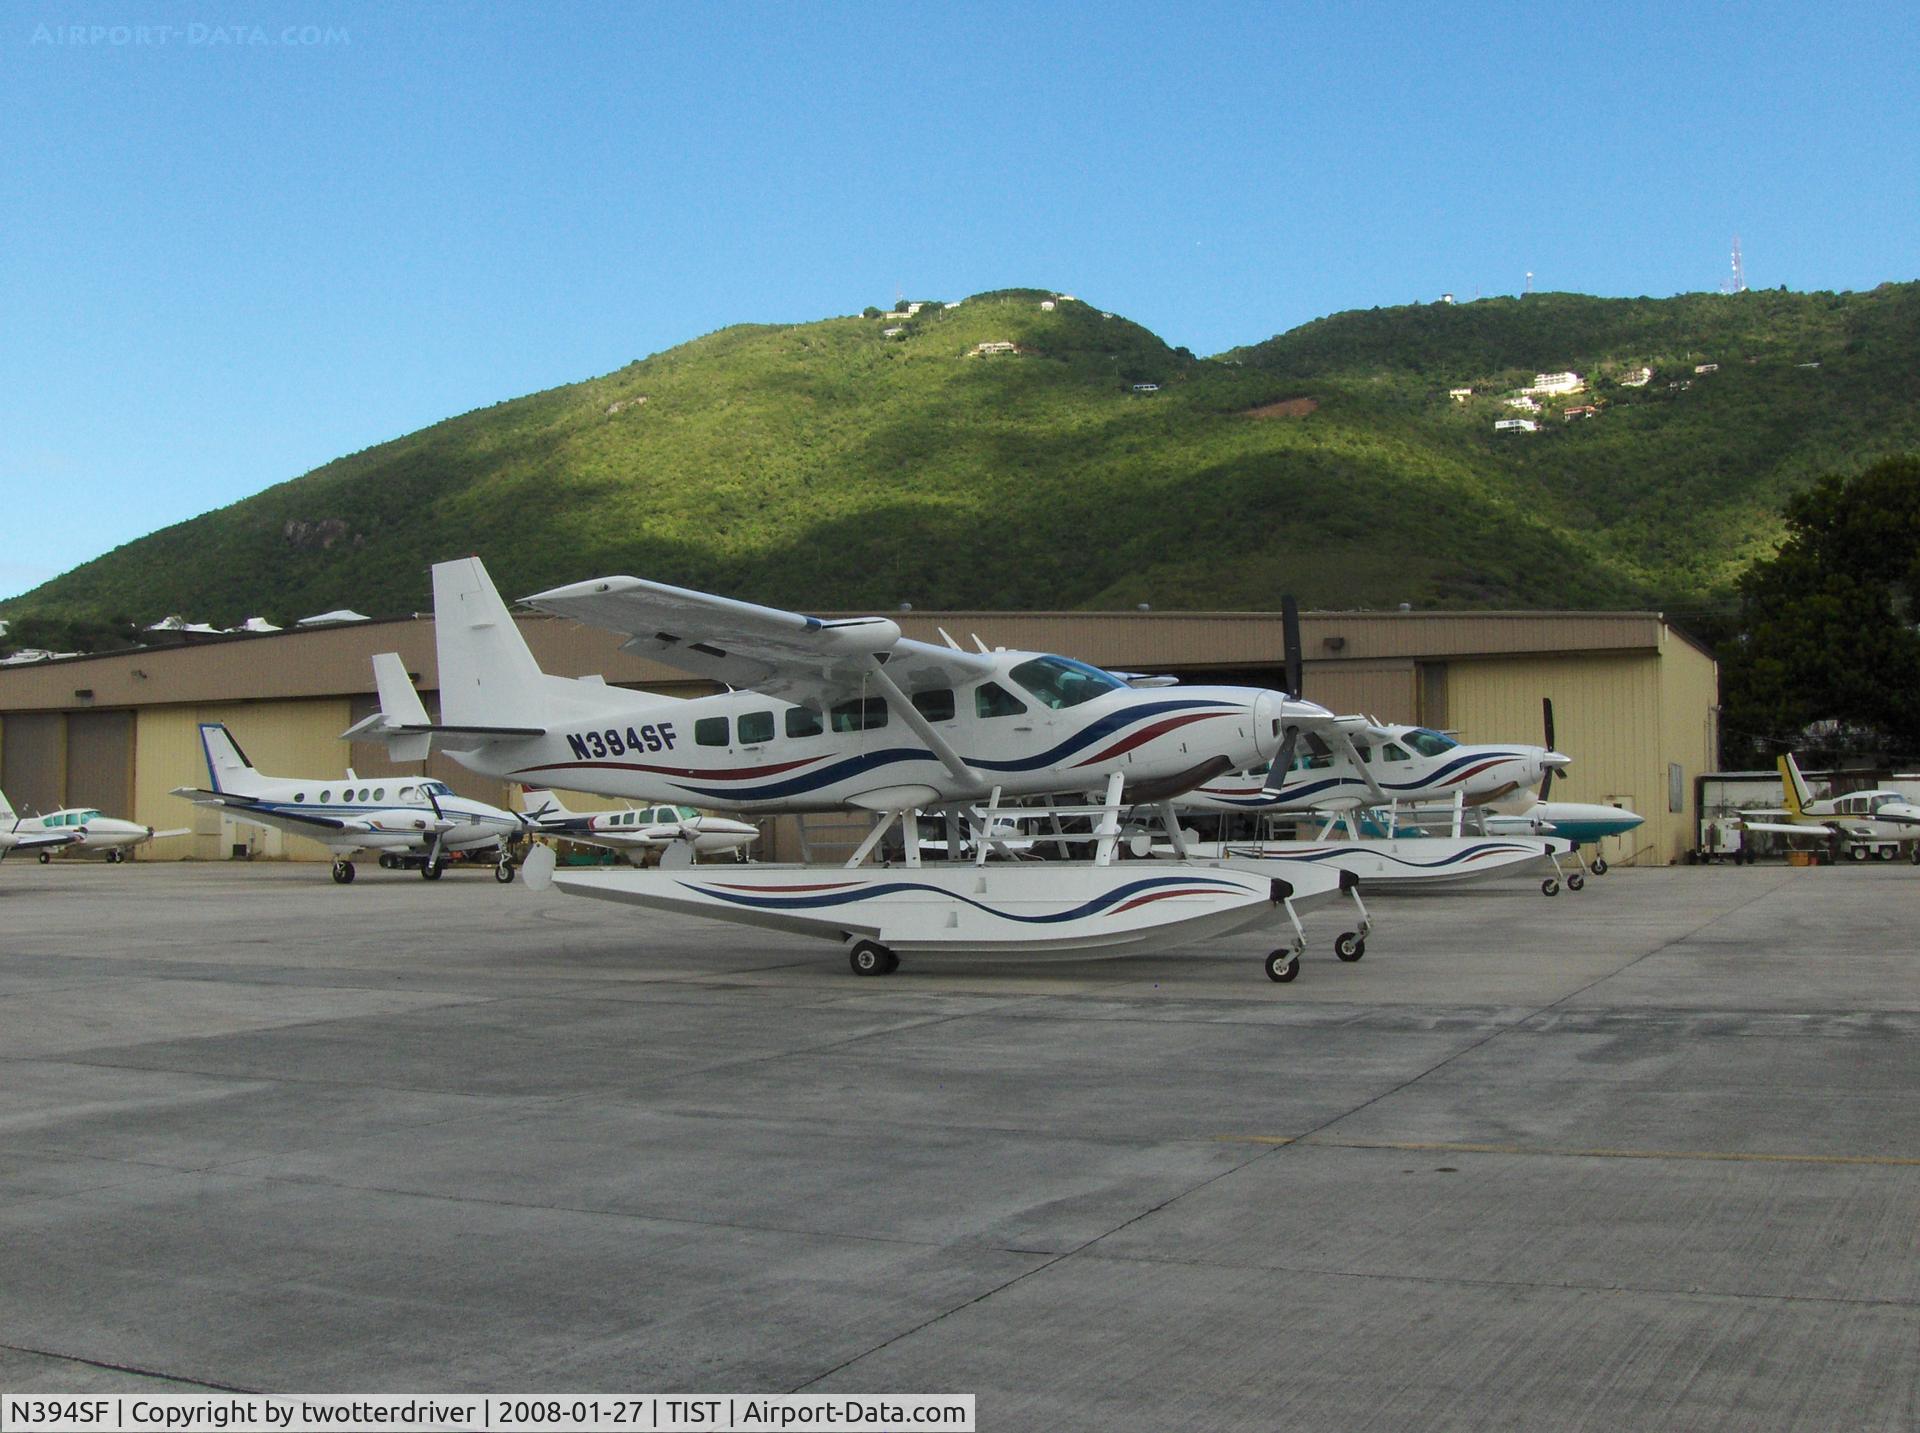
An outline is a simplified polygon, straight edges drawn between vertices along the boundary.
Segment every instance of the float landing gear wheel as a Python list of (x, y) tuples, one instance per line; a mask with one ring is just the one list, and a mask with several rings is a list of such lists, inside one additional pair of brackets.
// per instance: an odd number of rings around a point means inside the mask
[(1552, 897), (1558, 894), (1560, 887), (1560, 882), (1554, 878), (1547, 878), (1540, 883), (1543, 896)]
[(890, 949), (872, 940), (861, 940), (854, 945), (849, 953), (850, 967), (855, 974), (861, 976), (878, 976), (893, 973), (899, 966), (899, 956)]
[(503, 859), (494, 866), (494, 877), (497, 882), (503, 884), (511, 883), (515, 876), (515, 868), (512, 862)]
[(333, 863), (332, 872), (332, 878), (336, 883), (344, 885), (352, 883), (355, 878), (356, 871), (354, 866), (351, 862), (343, 860), (337, 860)]
[(1583, 875), (1577, 872), (1568, 876), (1566, 884), (1568, 890), (1578, 892), (1584, 888), (1585, 880)]
[(1605, 875), (1609, 869), (1609, 865), (1604, 857), (1596, 857), (1591, 868), (1594, 875)]
[(1280, 948), (1271, 952), (1265, 957), (1264, 964), (1265, 971), (1269, 979), (1278, 983), (1287, 983), (1293, 981), (1299, 974), (1300, 965), (1298, 952), (1287, 948)]
[(1356, 962), (1364, 956), (1366, 947), (1364, 938), (1357, 932), (1344, 932), (1336, 939), (1334, 948), (1338, 958), (1344, 962)]

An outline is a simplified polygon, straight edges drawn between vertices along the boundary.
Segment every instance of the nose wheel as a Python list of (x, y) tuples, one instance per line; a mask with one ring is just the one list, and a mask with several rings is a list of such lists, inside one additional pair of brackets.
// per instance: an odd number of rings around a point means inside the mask
[(336, 860), (332, 867), (332, 878), (334, 882), (342, 885), (351, 884), (355, 878), (356, 872), (352, 862), (344, 860)]
[(503, 859), (494, 866), (494, 877), (497, 882), (503, 884), (511, 883), (515, 876), (515, 868), (511, 860)]

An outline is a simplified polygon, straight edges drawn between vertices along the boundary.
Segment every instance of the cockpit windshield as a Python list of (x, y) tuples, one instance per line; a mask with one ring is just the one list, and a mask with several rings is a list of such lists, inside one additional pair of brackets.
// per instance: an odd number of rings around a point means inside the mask
[(1905, 804), (1906, 798), (1898, 792), (1881, 792), (1874, 795), (1872, 799), (1870, 809), (1877, 812), (1884, 807), (1890, 805)]
[(443, 782), (430, 780), (421, 782), (420, 787), (423, 794), (430, 793), (436, 796), (452, 796), (451, 788)]
[(1013, 680), (1049, 708), (1064, 709), (1090, 701), (1108, 692), (1123, 689), (1126, 685), (1107, 671), (1072, 659), (1049, 655), (1035, 658), (1013, 667), (1010, 674)]
[(1420, 756), (1439, 756), (1457, 747), (1458, 743), (1450, 737), (1428, 729), (1412, 728), (1401, 734), (1400, 742)]

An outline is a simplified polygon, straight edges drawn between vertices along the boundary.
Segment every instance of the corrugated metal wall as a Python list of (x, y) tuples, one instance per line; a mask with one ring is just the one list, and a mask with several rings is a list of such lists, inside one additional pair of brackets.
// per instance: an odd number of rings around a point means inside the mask
[(58, 713), (11, 714), (5, 718), (4, 744), (0, 744), (0, 786), (17, 812), (47, 812), (62, 808), (65, 804), (66, 742), (66, 720)]
[(94, 808), (111, 817), (128, 818), (133, 807), (135, 748), (135, 718), (131, 711), (73, 713), (67, 717), (66, 805)]

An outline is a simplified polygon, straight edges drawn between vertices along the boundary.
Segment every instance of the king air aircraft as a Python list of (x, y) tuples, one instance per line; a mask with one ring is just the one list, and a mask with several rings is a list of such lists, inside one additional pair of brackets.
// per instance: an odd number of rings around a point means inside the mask
[(438, 879), (447, 867), (449, 854), (496, 850), (495, 879), (504, 883), (513, 879), (510, 843), (527, 832), (530, 823), (518, 815), (456, 795), (443, 782), (411, 776), (361, 777), (349, 769), (343, 779), (267, 777), (253, 766), (223, 723), (204, 723), (199, 727), (211, 788), (177, 788), (171, 793), (201, 806), (217, 806), (234, 819), (303, 836), (322, 844), (333, 853), (333, 881), (344, 885), (355, 880), (354, 853), (373, 850), (384, 868), (417, 868), (424, 879)]
[[(1268, 878), (1213, 865), (1130, 876), (1112, 866), (1122, 805), (1161, 803), (1230, 772), (1272, 760), (1295, 732), (1349, 741), (1331, 712), (1270, 690), (1223, 686), (1139, 686), (1066, 656), (915, 642), (887, 618), (821, 619), (621, 575), (555, 588), (525, 600), (534, 608), (627, 635), (623, 648), (732, 688), (716, 695), (679, 700), (541, 672), (478, 558), (433, 568), (442, 721), (431, 724), (395, 661), (377, 665), (383, 708), (350, 734), (385, 738), (396, 761), (418, 760), (435, 744), (478, 773), (517, 782), (763, 814), (859, 809), (883, 816), (846, 867), (753, 867), (755, 881), (696, 880), (688, 871), (564, 873), (551, 878), (564, 890), (852, 941), (851, 964), (861, 974), (882, 974), (898, 965), (898, 951), (1087, 950), (1248, 928), (1307, 897), (1338, 896), (1352, 881), (1309, 882), (1284, 892)], [(1002, 799), (1101, 789), (1090, 862), (984, 867)], [(919, 842), (909, 830), (902, 849), (913, 879), (858, 870), (893, 824), (932, 810), (962, 813), (982, 839), (980, 864), (919, 865)], [(1269, 957), (1269, 976), (1292, 979), (1299, 940)]]

